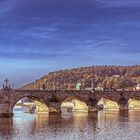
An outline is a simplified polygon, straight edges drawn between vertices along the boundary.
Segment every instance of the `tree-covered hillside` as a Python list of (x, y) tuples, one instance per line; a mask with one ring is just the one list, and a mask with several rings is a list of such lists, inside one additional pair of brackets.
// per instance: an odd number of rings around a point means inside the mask
[(45, 76), (34, 82), (26, 85), (21, 88), (24, 89), (37, 89), (44, 88), (49, 90), (52, 89), (53, 89), (54, 85), (56, 89), (74, 89), (76, 85), (76, 83), (81, 82), (82, 84), (85, 88), (89, 88), (93, 85), (95, 87), (102, 87), (119, 89), (123, 87), (131, 89), (140, 82), (140, 65), (128, 66), (109, 66), (103, 65), (105, 66), (99, 66), (83, 67), (72, 69), (62, 70), (54, 72), (51, 72)]

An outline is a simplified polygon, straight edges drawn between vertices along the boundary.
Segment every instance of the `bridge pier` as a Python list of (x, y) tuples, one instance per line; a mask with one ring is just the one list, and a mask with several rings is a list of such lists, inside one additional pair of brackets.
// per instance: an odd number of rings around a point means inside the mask
[(126, 104), (120, 104), (119, 106), (119, 110), (121, 111), (125, 110), (124, 111), (130, 110), (128, 108), (128, 105)]
[(95, 113), (96, 112), (97, 114), (98, 110), (97, 105), (98, 101), (95, 99), (90, 98), (87, 103), (88, 107), (88, 112), (91, 113)]
[(62, 111), (61, 113), (61, 110), (56, 110), (52, 108), (49, 108), (49, 115), (61, 115)]
[(50, 102), (49, 105), (49, 115), (61, 115), (62, 111), (61, 113), (61, 104), (58, 102)]
[(128, 109), (128, 100), (124, 99), (126, 98), (121, 98), (118, 103), (119, 105), (119, 110), (122, 111), (127, 111)]
[(12, 107), (11, 107), (9, 103), (1, 103), (0, 106), (0, 117), (13, 117), (14, 116)]
[(98, 112), (98, 108), (95, 106), (93, 106), (89, 105), (88, 108), (88, 112), (91, 113)]

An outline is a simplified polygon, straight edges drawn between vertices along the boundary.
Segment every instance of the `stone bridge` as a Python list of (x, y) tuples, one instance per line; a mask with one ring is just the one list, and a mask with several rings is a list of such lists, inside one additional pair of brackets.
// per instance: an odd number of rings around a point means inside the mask
[(117, 103), (119, 107), (120, 110), (127, 110), (128, 108), (128, 101), (130, 98), (139, 100), (140, 98), (140, 91), (96, 91), (91, 92), (93, 91), (79, 90), (81, 91), (73, 90), (57, 90), (53, 91), (49, 90), (22, 90), (6, 89), (2, 89), (0, 92), (0, 116), (3, 117), (8, 117), (13, 116), (13, 108), (17, 102), (25, 97), (27, 97), (36, 102), (38, 102), (42, 105), (47, 106), (49, 113), (53, 113), (54, 112), (60, 114), (61, 112), (61, 104), (67, 99), (76, 99), (81, 101), (85, 103), (88, 107), (88, 111), (91, 112), (97, 111), (97, 105), (98, 101), (102, 98), (108, 99)]

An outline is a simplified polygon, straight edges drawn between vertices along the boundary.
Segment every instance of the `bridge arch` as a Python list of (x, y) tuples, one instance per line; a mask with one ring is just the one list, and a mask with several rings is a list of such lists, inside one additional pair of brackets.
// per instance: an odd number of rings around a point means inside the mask
[(97, 107), (100, 111), (100, 109), (107, 110), (119, 110), (119, 106), (117, 101), (115, 99), (107, 97), (103, 97), (99, 99), (97, 103)]
[(61, 100), (61, 109), (62, 113), (67, 112), (88, 112), (88, 106), (85, 100), (81, 98), (74, 96), (68, 96), (69, 97), (65, 97), (63, 100), (62, 102)]
[(131, 110), (140, 110), (140, 98), (135, 97), (131, 97), (130, 99), (129, 97), (128, 104), (128, 109)]
[[(49, 112), (49, 108), (48, 107), (42, 99), (32, 96), (23, 96), (14, 101), (12, 105), (12, 109), (16, 106), (21, 106), (19, 105), (24, 106), (25, 106), (29, 108), (29, 110), (31, 110), (33, 106), (34, 105), (35, 105), (36, 109), (35, 112), (38, 113), (48, 113)], [(27, 101), (30, 101), (35, 104), (31, 104), (29, 102), (27, 103), (20, 103), (18, 102), (22, 100), (25, 99), (26, 97)]]

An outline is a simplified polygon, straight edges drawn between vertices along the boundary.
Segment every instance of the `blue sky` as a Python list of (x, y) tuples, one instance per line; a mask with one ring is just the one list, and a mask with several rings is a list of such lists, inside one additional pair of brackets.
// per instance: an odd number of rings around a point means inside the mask
[(44, 75), (51, 71), (62, 69), (82, 66), (99, 65), (128, 65), (139, 64), (140, 52), (140, 1), (138, 0), (91, 0), (16, 0), (0, 0), (0, 76), (0, 82), (7, 76), (16, 86), (20, 86), (25, 83), (30, 82)]

